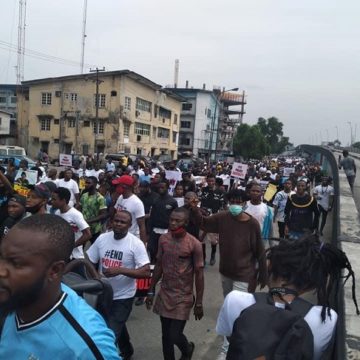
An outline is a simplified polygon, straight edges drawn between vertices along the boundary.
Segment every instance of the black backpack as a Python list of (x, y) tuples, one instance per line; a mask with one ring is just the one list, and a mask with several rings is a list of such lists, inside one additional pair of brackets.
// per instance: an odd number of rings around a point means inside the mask
[(313, 305), (299, 297), (295, 298), (291, 305), (287, 305), (285, 309), (276, 307), (270, 294), (264, 293), (254, 293), (256, 303), (243, 310), (234, 323), (232, 334), (230, 338), (230, 344), (226, 359), (229, 360), (253, 360), (260, 357), (264, 360), (302, 360), (313, 359), (314, 345), (313, 333), (304, 318)]

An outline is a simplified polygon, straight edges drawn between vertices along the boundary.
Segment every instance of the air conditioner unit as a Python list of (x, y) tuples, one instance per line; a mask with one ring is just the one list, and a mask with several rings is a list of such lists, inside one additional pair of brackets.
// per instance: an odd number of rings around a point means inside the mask
[(138, 142), (141, 141), (141, 135), (137, 135), (137, 140)]
[(139, 115), (140, 117), (140, 111), (136, 110), (135, 114), (137, 118)]
[(62, 93), (61, 91), (55, 91), (55, 97), (61, 97)]

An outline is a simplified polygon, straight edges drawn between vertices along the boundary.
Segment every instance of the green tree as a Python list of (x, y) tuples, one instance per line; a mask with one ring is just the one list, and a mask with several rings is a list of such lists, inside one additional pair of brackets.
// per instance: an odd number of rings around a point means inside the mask
[(257, 124), (261, 132), (265, 138), (270, 148), (270, 153), (278, 154), (284, 151), (286, 146), (290, 145), (288, 137), (283, 137), (283, 123), (279, 121), (276, 117), (271, 117), (267, 119), (260, 117)]
[(265, 137), (260, 130), (260, 126), (256, 125), (251, 126), (247, 124), (241, 124), (237, 129), (236, 135), (233, 140), (233, 151), (235, 156), (239, 155), (247, 159), (252, 158), (256, 159), (260, 159), (265, 156), (269, 154), (269, 146)]

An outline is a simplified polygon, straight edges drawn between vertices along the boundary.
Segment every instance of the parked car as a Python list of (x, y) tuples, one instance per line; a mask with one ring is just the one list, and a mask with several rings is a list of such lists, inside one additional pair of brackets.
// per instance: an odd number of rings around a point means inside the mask
[(19, 168), (19, 163), (20, 165), (21, 160), (26, 160), (28, 164), (28, 168), (31, 169), (32, 167), (36, 167), (36, 162), (30, 158), (26, 156), (1, 156), (0, 154), (0, 165), (6, 167), (8, 164), (10, 159), (13, 159), (14, 163), (16, 168)]

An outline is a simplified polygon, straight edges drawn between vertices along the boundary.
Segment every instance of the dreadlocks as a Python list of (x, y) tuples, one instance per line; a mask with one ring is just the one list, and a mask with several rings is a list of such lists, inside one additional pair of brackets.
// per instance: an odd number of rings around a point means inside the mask
[[(298, 291), (303, 291), (316, 290), (317, 296), (318, 304), (322, 306), (321, 319), (325, 322), (326, 312), (330, 315), (330, 308), (329, 299), (333, 289), (337, 294), (337, 289), (340, 279), (344, 278), (344, 284), (351, 276), (352, 280), (352, 296), (356, 309), (357, 314), (360, 315), (355, 293), (355, 276), (350, 263), (345, 253), (329, 243), (320, 242), (318, 236), (314, 235), (310, 235), (296, 241), (283, 240), (276, 246), (268, 249), (267, 257), (270, 262), (269, 271), (269, 275), (276, 279), (284, 279), (287, 283), (283, 285), (294, 285)], [(347, 274), (343, 277), (342, 270), (347, 269)]]

